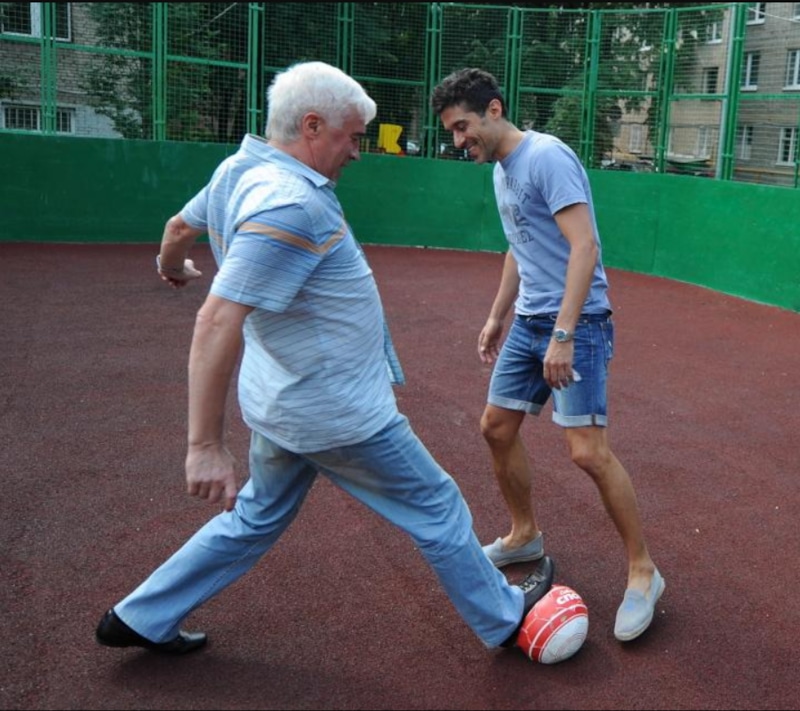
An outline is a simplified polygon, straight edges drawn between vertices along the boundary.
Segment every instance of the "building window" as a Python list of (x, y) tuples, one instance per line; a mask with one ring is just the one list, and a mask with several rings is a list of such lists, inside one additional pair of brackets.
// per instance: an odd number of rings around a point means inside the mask
[(747, 20), (747, 24), (759, 24), (765, 22), (766, 12), (766, 2), (757, 2), (755, 3), (749, 3)]
[(708, 67), (703, 70), (703, 93), (709, 94), (713, 94), (717, 93), (717, 88), (719, 72), (719, 67)]
[(737, 142), (739, 147), (738, 156), (740, 160), (751, 160), (754, 129), (752, 125), (739, 126)]
[(721, 22), (713, 22), (707, 25), (705, 30), (706, 34), (706, 43), (719, 43), (722, 41), (721, 30)]
[[(0, 14), (0, 29), (3, 33), (23, 35), (38, 37), (42, 37), (42, 3), (2, 3)], [(71, 20), (70, 3), (59, 2), (52, 4), (55, 8), (55, 39), (65, 41), (71, 41)]]
[(60, 108), (56, 110), (56, 121), (55, 132), (63, 134), (69, 134), (74, 133), (74, 109), (62, 109)]
[(698, 128), (697, 140), (695, 150), (695, 155), (698, 157), (706, 157), (710, 155), (709, 145), (710, 141), (710, 133), (709, 128), (705, 126), (702, 126)]
[(794, 2), (792, 9), (792, 19), (796, 21), (800, 21), (800, 2)]
[(39, 131), (39, 111), (36, 107), (16, 106), (6, 106), (4, 109), (4, 128), (9, 129), (32, 131)]
[(643, 133), (641, 124), (630, 124), (629, 145), (629, 152), (634, 153), (641, 153), (643, 140), (642, 142)]
[(781, 128), (778, 157), (777, 163), (780, 165), (794, 165), (794, 160), (797, 138), (797, 127), (785, 127)]
[[(38, 132), (42, 130), (41, 121), (41, 111), (39, 107), (22, 105), (4, 105), (3, 110), (3, 128), (9, 130), (17, 130)], [(74, 109), (68, 108), (56, 108), (56, 114), (55, 129), (58, 134), (74, 134)]]
[(756, 52), (749, 52), (745, 54), (741, 85), (742, 89), (753, 90), (757, 90), (760, 59), (760, 53)]
[(800, 50), (789, 50), (787, 57), (787, 64), (785, 88), (790, 89), (800, 89)]

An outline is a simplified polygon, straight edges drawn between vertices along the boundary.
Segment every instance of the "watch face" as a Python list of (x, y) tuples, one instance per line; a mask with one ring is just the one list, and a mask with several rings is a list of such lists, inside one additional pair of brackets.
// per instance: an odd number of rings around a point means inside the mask
[(557, 342), (565, 342), (569, 340), (569, 333), (562, 329), (555, 329), (554, 333), (554, 337)]

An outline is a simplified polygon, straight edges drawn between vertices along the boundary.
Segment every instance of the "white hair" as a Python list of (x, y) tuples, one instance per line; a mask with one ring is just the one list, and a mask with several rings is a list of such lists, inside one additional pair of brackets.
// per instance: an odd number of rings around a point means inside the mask
[(376, 103), (357, 81), (339, 69), (321, 61), (310, 61), (295, 64), (275, 76), (268, 90), (268, 101), (266, 137), (284, 143), (294, 141), (299, 137), (302, 117), (309, 112), (315, 112), (335, 127), (340, 128), (348, 116), (354, 112), (368, 124), (377, 114)]

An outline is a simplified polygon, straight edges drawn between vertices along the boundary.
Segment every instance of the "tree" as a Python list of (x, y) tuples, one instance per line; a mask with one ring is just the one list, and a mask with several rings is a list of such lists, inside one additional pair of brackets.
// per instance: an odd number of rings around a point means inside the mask
[[(238, 142), (246, 129), (246, 83), (244, 71), (220, 62), (247, 64), (248, 3), (167, 3), (169, 36), (166, 48), (170, 57), (187, 57), (194, 61), (168, 60), (165, 80), (167, 91), (166, 137), (170, 139)], [(153, 22), (149, 3), (87, 3), (100, 46), (118, 49), (119, 53), (95, 55), (84, 86), (96, 111), (111, 118), (116, 130), (125, 138), (153, 138), (153, 66), (149, 58), (134, 55), (130, 52), (150, 52), (152, 47)]]

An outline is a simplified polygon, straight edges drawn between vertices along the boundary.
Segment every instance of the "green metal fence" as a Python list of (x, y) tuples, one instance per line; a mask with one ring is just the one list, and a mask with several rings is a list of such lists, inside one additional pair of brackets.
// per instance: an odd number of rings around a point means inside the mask
[(621, 9), (611, 3), (594, 3), (591, 9), (519, 5), (436, 3), (211, 3), (45, 2), (41, 3), (0, 3), (0, 131), (133, 139), (238, 143), (245, 132), (263, 133), (266, 89), (275, 73), (299, 60), (318, 59), (337, 65), (361, 81), (379, 105), (362, 149), (430, 159), (469, 159), (453, 146), (427, 104), (431, 88), (451, 70), (478, 65), (493, 72), (501, 83), (515, 124), (556, 134), (572, 146), (589, 168), (664, 173), (800, 187), (800, 3), (713, 3), (701, 6), (650, 3), (643, 9)]

